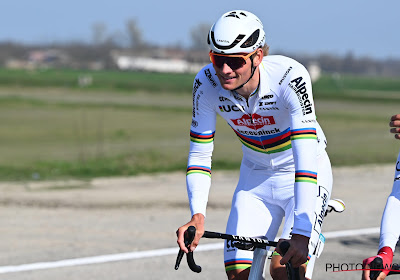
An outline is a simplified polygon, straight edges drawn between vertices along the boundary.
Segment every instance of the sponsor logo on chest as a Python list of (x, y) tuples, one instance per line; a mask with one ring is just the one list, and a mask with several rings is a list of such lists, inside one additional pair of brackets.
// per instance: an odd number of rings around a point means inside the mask
[(276, 107), (277, 103), (276, 101), (266, 101), (268, 102), (263, 101), (259, 101), (258, 104), (259, 111), (260, 110), (279, 110), (278, 106), (277, 105)]
[(232, 119), (232, 122), (237, 126), (243, 126), (254, 129), (259, 129), (267, 125), (274, 125), (275, 121), (273, 116), (263, 116), (256, 114), (252, 114), (254, 115), (244, 115), (240, 118), (236, 119)]

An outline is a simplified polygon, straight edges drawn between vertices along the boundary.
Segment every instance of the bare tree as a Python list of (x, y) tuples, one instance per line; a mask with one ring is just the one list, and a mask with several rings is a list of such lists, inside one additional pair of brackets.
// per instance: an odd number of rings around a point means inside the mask
[(125, 47), (128, 45), (127, 42), (127, 37), (125, 33), (119, 30), (117, 30), (108, 35), (106, 41), (107, 45), (112, 46)]
[(198, 25), (191, 29), (192, 49), (197, 50), (208, 50), (207, 39), (207, 35), (210, 29), (211, 25), (206, 23), (202, 23)]
[(106, 25), (102, 22), (97, 22), (92, 25), (92, 33), (93, 38), (92, 38), (94, 45), (100, 45), (104, 44), (107, 39), (107, 33), (106, 35), (107, 29)]
[(145, 43), (142, 37), (142, 33), (138, 26), (137, 22), (135, 19), (131, 19), (127, 21), (126, 26), (128, 34), (130, 45), (133, 49), (139, 49), (145, 46)]

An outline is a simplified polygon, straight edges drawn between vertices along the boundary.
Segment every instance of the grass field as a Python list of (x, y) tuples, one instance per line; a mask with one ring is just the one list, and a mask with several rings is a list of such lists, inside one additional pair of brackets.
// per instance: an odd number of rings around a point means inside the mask
[[(131, 175), (147, 172), (185, 170), (189, 141), (188, 133), (190, 128), (192, 95), (191, 90), (193, 75), (117, 72), (90, 72), (66, 70), (26, 71), (0, 70), (0, 115), (1, 119), (0, 126), (0, 180), (48, 179), (73, 177), (88, 178), (96, 176)], [(341, 77), (336, 75), (323, 77), (313, 85), (318, 119), (328, 138), (328, 149), (333, 165), (345, 165), (393, 163), (397, 156), (399, 145), (389, 133), (388, 120), (392, 114), (399, 113), (400, 106), (400, 81), (393, 79), (375, 79), (364, 77)], [(219, 118), (217, 127), (213, 165), (214, 169), (230, 169), (239, 167), (241, 155), (240, 143), (230, 128)], [(91, 76), (92, 83), (83, 87), (77, 82), (81, 76)]]

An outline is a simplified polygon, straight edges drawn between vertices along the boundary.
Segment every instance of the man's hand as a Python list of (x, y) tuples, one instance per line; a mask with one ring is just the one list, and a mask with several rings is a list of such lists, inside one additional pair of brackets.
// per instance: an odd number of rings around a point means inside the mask
[[(176, 231), (177, 237), (177, 242), (181, 250), (182, 250), (186, 253), (190, 251), (194, 251), (197, 246), (199, 243), (201, 237), (203, 236), (204, 232), (204, 215), (200, 214), (195, 214), (194, 216), (193, 214), (191, 221), (181, 227)], [(196, 229), (196, 235), (188, 250), (184, 243), (184, 234), (185, 232), (189, 226), (194, 226)]]
[[(389, 247), (383, 247), (378, 251), (378, 255), (368, 258), (363, 260), (363, 268), (365, 269), (369, 269), (370, 267), (370, 263), (377, 257), (382, 259), (383, 263), (383, 268), (387, 268), (382, 270), (379, 275), (377, 279), (377, 280), (381, 280), (385, 279), (388, 274), (390, 270), (393, 258), (393, 252), (391, 248)], [(370, 275), (371, 271), (369, 270), (363, 270), (362, 279), (363, 280), (370, 280)]]
[[(290, 260), (293, 267), (298, 267), (307, 261), (309, 237), (297, 234), (293, 234), (291, 239), (289, 240), (290, 246), (287, 252), (283, 258), (281, 259), (280, 264), (283, 265), (287, 263)], [(277, 247), (277, 252), (280, 253), (279, 248), (279, 243), (284, 240), (280, 240)]]
[(391, 118), (389, 125), (391, 127), (390, 132), (395, 134), (395, 138), (400, 140), (400, 114), (395, 114), (397, 115), (393, 115)]

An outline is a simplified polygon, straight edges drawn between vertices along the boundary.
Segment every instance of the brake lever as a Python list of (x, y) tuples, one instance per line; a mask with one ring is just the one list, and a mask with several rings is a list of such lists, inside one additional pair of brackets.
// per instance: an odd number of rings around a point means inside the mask
[[(184, 240), (185, 246), (189, 249), (190, 244), (193, 242), (195, 236), (196, 230), (197, 229), (193, 226), (189, 226), (187, 230), (185, 231)], [(193, 272), (200, 273), (201, 271), (201, 267), (196, 264), (194, 260), (193, 254), (190, 250), (188, 254), (187, 252), (187, 261), (188, 265)], [(175, 270), (178, 270), (179, 266), (184, 254), (184, 251), (180, 249), (178, 253), (177, 259), (175, 265)]]

